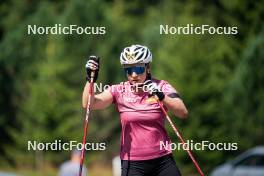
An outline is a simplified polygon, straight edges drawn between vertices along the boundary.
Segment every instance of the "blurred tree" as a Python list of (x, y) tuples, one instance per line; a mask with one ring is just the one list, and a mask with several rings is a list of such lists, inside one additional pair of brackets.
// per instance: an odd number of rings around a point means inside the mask
[(236, 69), (234, 77), (230, 83), (225, 95), (225, 108), (229, 115), (223, 115), (224, 119), (223, 123), (226, 124), (226, 128), (225, 133), (232, 133), (232, 140), (238, 142), (240, 151), (243, 151), (247, 149), (256, 145), (263, 145), (264, 130), (263, 125), (264, 121), (262, 117), (264, 112), (264, 105), (263, 101), (264, 93), (263, 85), (264, 79), (264, 74), (263, 70), (264, 62), (264, 36), (262, 32), (260, 35), (256, 36), (256, 39), (250, 43), (244, 53), (240, 63), (239, 64)]

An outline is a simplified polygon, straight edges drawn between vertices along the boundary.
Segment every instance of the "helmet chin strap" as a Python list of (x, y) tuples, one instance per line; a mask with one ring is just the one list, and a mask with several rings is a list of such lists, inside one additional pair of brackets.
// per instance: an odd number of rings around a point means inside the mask
[(152, 73), (148, 72), (146, 78), (145, 82), (147, 80), (151, 80), (152, 78), (151, 74)]

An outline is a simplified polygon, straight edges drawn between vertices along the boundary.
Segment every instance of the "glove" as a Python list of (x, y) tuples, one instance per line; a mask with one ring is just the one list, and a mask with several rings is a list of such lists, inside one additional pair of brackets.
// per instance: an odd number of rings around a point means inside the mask
[(151, 81), (152, 80), (148, 80), (144, 82), (144, 90), (145, 90), (151, 94), (149, 95), (153, 95), (151, 96), (156, 95), (158, 97), (159, 101), (162, 101), (165, 97), (165, 95), (160, 89), (156, 83)]
[(91, 73), (94, 72), (94, 76), (93, 81), (96, 82), (98, 76), (99, 68), (99, 57), (97, 56), (90, 56), (88, 61), (87, 62), (85, 68), (86, 66), (86, 79), (89, 83), (91, 80), (91, 75), (92, 77)]

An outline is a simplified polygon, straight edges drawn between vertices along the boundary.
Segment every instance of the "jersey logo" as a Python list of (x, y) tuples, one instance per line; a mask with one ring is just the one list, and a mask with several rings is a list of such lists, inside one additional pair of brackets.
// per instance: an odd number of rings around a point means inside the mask
[(135, 98), (125, 97), (124, 96), (124, 100), (127, 102), (131, 103), (135, 103), (137, 100)]
[(156, 97), (155, 99), (153, 96), (148, 98), (144, 101), (147, 103), (157, 103)]

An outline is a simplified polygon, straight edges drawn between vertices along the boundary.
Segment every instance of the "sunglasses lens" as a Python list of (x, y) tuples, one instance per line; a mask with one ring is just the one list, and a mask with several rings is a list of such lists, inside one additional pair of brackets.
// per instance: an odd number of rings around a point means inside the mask
[(145, 70), (145, 67), (129, 67), (124, 69), (126, 73), (130, 75), (134, 72), (137, 74), (143, 74)]

